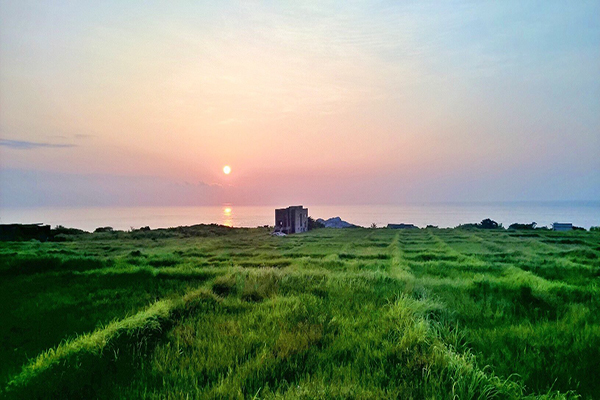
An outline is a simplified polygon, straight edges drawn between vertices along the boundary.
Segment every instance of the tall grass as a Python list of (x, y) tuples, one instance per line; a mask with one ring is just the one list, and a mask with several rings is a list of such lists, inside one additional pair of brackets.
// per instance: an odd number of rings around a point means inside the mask
[(146, 309), (130, 317), (112, 322), (105, 327), (65, 342), (41, 354), (32, 361), (24, 366), (21, 372), (9, 381), (5, 393), (10, 398), (29, 398), (84, 397), (93, 396), (105, 386), (112, 384), (114, 379), (123, 379), (132, 366), (156, 341), (164, 331), (186, 312), (197, 310), (202, 302), (214, 303), (218, 300), (205, 290), (200, 289), (175, 300), (169, 299), (158, 301)]
[(0, 350), (0, 378), (9, 383), (1, 396), (17, 398), (437, 398), (594, 398), (600, 390), (596, 379), (600, 357), (599, 232), (539, 232), (523, 235), (514, 232), (440, 229), (401, 231), (383, 229), (323, 230), (281, 238), (271, 237), (265, 229), (243, 230), (196, 226), (189, 229), (85, 235), (62, 243), (0, 243), (0, 333), (6, 338)]

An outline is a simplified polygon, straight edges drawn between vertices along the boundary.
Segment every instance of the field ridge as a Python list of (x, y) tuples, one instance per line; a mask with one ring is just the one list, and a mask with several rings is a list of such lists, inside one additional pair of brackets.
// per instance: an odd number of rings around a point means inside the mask
[(78, 396), (89, 392), (104, 383), (94, 381), (96, 373), (116, 362), (121, 357), (134, 357), (142, 355), (162, 334), (172, 324), (185, 313), (194, 310), (203, 300), (219, 301), (214, 295), (202, 287), (176, 299), (165, 299), (157, 301), (145, 309), (129, 317), (111, 322), (106, 326), (63, 343), (42, 353), (23, 367), (22, 371), (11, 379), (4, 391), (7, 396), (14, 398), (40, 398), (53, 397), (59, 393), (63, 396)]

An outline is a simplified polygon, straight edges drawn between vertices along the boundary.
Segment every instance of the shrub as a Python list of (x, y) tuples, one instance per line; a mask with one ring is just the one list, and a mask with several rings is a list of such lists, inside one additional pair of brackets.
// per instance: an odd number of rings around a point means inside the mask
[(497, 222), (488, 218), (489, 219), (487, 219), (482, 220), (479, 226), (481, 229), (495, 229), (499, 228), (499, 226)]
[(61, 225), (57, 225), (54, 229), (51, 230), (51, 235), (54, 237), (58, 235), (76, 235), (89, 233), (85, 231), (80, 229), (72, 228), (68, 228)]
[(309, 215), (308, 220), (308, 230), (318, 229), (320, 228), (324, 228), (325, 226), (323, 223), (315, 220), (311, 217)]
[(533, 222), (529, 224), (514, 223), (509, 226), (509, 229), (520, 230), (534, 230), (537, 224), (536, 222)]

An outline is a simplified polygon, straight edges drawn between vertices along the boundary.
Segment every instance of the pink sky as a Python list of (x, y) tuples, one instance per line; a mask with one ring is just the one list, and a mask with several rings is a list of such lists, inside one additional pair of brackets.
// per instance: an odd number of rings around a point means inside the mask
[[(298, 4), (139, 5), (114, 2), (92, 5), (15, 2), (0, 6), (0, 205), (149, 205), (204, 205), (230, 201), (240, 204), (318, 203), (383, 204), (417, 201), (562, 200), (597, 200), (600, 196), (600, 8), (597, 3), (548, 2), (536, 7), (519, 2), (479, 5), (459, 2), (443, 5), (412, 5), (356, 3)], [(224, 164), (232, 166), (231, 176), (222, 174)]]

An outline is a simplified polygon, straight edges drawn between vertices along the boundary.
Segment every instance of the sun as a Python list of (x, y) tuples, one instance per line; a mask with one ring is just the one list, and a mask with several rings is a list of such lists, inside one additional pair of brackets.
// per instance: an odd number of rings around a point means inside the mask
[(223, 167), (223, 172), (227, 175), (231, 173), (231, 169), (230, 166), (227, 165)]

